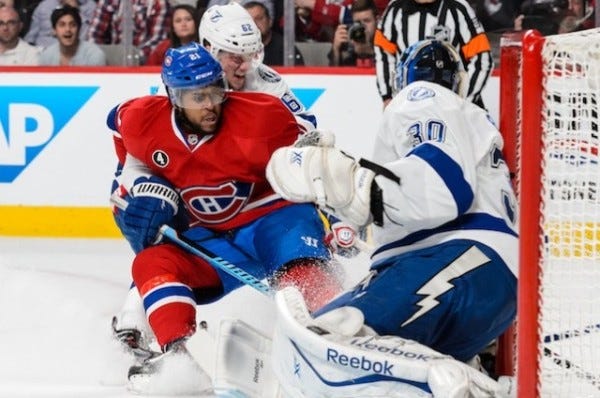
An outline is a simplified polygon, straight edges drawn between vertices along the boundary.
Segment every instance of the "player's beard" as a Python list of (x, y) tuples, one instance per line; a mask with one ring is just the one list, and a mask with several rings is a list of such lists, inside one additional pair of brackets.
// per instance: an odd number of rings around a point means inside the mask
[(220, 123), (222, 106), (220, 105), (215, 105), (212, 109), (192, 110), (185, 111), (182, 109), (178, 109), (178, 118), (181, 125), (186, 132), (199, 134), (201, 135), (214, 134), (218, 129)]

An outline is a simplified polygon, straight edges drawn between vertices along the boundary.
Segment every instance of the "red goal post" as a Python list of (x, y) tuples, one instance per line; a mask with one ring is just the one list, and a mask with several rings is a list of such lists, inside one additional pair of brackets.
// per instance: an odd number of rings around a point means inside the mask
[[(600, 159), (598, 152), (600, 145), (600, 28), (575, 33), (543, 37), (535, 31), (507, 34), (501, 40), (500, 99), (500, 128), (505, 140), (505, 158), (514, 177), (520, 204), (520, 256), (518, 306), (516, 326), (516, 372), (519, 398), (551, 398), (600, 397), (600, 193)], [(513, 346), (508, 343), (500, 354), (507, 358), (514, 354)]]

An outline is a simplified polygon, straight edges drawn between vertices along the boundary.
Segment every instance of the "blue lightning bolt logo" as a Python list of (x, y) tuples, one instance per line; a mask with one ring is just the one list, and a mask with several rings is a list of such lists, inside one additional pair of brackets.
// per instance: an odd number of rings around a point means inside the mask
[(491, 261), (487, 256), (476, 247), (473, 246), (432, 278), (416, 292), (417, 294), (426, 296), (416, 304), (421, 308), (400, 326), (404, 327), (409, 324), (437, 306), (439, 302), (436, 298), (454, 287), (451, 281)]

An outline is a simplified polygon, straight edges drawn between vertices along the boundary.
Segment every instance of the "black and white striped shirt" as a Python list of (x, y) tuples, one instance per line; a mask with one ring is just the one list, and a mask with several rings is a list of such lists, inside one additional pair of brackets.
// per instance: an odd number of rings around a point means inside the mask
[(383, 101), (391, 98), (397, 58), (409, 46), (421, 40), (432, 37), (451, 42), (460, 54), (469, 77), (467, 96), (471, 101), (482, 105), (480, 94), (493, 68), (493, 62), (488, 39), (472, 8), (466, 0), (436, 0), (432, 3), (422, 4), (417, 3), (413, 0), (393, 0), (388, 5), (379, 23), (374, 42), (375, 46), (375, 57), (377, 81), (377, 86)]

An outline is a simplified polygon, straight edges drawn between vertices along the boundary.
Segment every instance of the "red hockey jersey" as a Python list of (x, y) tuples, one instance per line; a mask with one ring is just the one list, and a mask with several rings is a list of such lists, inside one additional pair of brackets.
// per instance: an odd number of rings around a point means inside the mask
[(154, 174), (168, 180), (179, 193), (190, 216), (190, 225), (200, 225), (217, 230), (226, 230), (238, 227), (252, 221), (273, 210), (289, 204), (274, 193), (265, 177), (265, 169), (271, 155), (277, 148), (293, 144), (301, 130), (293, 116), (277, 97), (261, 93), (231, 92), (223, 106), (220, 125), (215, 134), (202, 137), (181, 130), (174, 121), (174, 110), (166, 96), (149, 96), (132, 99), (119, 106), (116, 116), (117, 132), (114, 137), (119, 161), (124, 164), (126, 153), (142, 161)]

